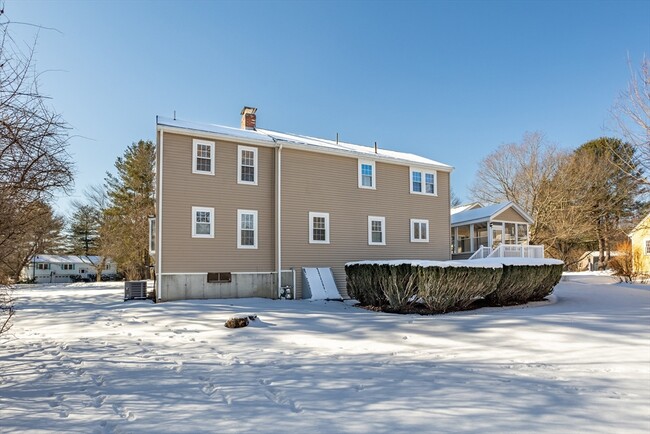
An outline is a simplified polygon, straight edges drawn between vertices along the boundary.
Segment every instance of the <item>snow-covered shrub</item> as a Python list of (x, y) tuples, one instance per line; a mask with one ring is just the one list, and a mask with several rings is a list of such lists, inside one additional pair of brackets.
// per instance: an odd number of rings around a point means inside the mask
[(506, 305), (525, 304), (531, 297), (534, 291), (542, 282), (549, 273), (545, 266), (509, 265), (504, 265), (502, 276), (494, 292), (485, 297), (489, 304), (497, 306)]
[(497, 306), (506, 305), (524, 304), (530, 301), (542, 299), (551, 293), (554, 287), (558, 283), (562, 273), (563, 261), (549, 259), (513, 258), (490, 258), (476, 261), (487, 264), (503, 264), (503, 273), (495, 291), (487, 296), (486, 300), (489, 304)]
[(501, 278), (502, 267), (475, 267), (468, 261), (467, 266), (421, 266), (417, 267), (418, 296), (423, 304), (432, 312), (443, 313), (451, 309), (463, 310), (468, 308), (476, 299), (483, 298), (495, 291)]
[(357, 300), (363, 305), (380, 306), (387, 304), (387, 300), (384, 298), (378, 282), (379, 271), (380, 265), (375, 263), (350, 263), (345, 266), (348, 295)]
[(406, 264), (386, 265), (382, 265), (377, 268), (377, 280), (381, 293), (382, 298), (387, 301), (388, 305), (393, 309), (400, 310), (412, 300), (416, 294), (417, 290), (416, 284), (417, 280), (417, 274), (415, 268), (417, 268), (405, 263)]
[(545, 278), (541, 281), (537, 287), (535, 287), (529, 301), (538, 301), (543, 299), (552, 293), (554, 288), (560, 281), (562, 276), (563, 268), (563, 264), (553, 264), (544, 266), (547, 270), (548, 273)]
[(403, 310), (409, 303), (422, 303), (429, 312), (445, 312), (451, 309), (466, 309), (475, 299), (484, 297), (495, 290), (501, 274), (501, 264), (487, 265), (469, 262), (411, 261), (365, 261), (346, 264), (347, 286), (350, 295), (364, 305), (369, 305), (378, 307), (389, 306), (391, 310)]

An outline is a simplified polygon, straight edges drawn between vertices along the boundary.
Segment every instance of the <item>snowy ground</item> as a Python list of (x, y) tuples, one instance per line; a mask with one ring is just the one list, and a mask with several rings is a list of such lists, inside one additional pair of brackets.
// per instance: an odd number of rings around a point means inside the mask
[[(394, 315), (365, 311), (340, 302), (275, 301), (256, 299), (172, 302), (156, 305), (142, 301), (123, 303), (121, 283), (39, 285), (16, 290), (17, 313), (11, 338), (0, 339), (0, 432), (158, 432), (363, 433), (428, 432), (556, 432), (650, 433), (650, 286), (615, 284), (607, 276), (573, 276), (559, 285), (550, 301), (516, 308), (493, 308), (438, 316)], [(232, 313), (257, 313), (262, 321), (243, 329), (227, 329), (222, 325)]]

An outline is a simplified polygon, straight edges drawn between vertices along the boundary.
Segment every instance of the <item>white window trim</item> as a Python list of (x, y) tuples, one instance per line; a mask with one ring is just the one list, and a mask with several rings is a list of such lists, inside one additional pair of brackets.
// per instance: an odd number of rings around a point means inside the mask
[(148, 238), (149, 254), (153, 256), (155, 254), (156, 222), (156, 218), (154, 217), (149, 217), (148, 221), (149, 225)]
[[(258, 249), (258, 210), (247, 210), (237, 209), (237, 249)], [(241, 233), (242, 229), (241, 225), (242, 221), (242, 214), (253, 214), (254, 243), (252, 246), (246, 245), (241, 245)]]
[[(410, 219), (410, 241), (413, 242), (429, 242), (429, 235), (430, 227), (429, 220), (425, 219)], [(426, 223), (426, 235), (425, 239), (415, 239), (414, 236), (414, 224), (417, 223)]]
[[(386, 228), (385, 217), (377, 216), (368, 216), (368, 245), (379, 245), (386, 246)], [(382, 242), (372, 242), (372, 221), (380, 221), (381, 223)]]
[[(258, 149), (255, 147), (251, 147), (239, 145), (238, 148), (237, 176), (237, 183), (247, 185), (258, 185)], [(243, 151), (249, 151), (253, 152), (254, 158), (254, 181), (244, 181), (241, 179), (242, 173), (242, 155)]]
[[(358, 187), (363, 189), (367, 189), (376, 190), (376, 169), (375, 162), (370, 160), (364, 160), (358, 159)], [(369, 186), (363, 186), (362, 179), (363, 181), (362, 168), (363, 164), (372, 166), (372, 186), (368, 187)]]
[[(437, 172), (436, 170), (424, 169), (410, 167), (409, 174), (409, 189), (411, 194), (414, 194), (430, 196), (437, 196), (437, 186), (438, 188)], [(413, 190), (413, 173), (420, 173), (421, 177), (422, 191), (418, 192)], [(434, 193), (426, 193), (426, 177), (427, 173), (433, 175), (434, 179)]]
[[(214, 208), (208, 207), (192, 206), (192, 215), (191, 219), (192, 223), (192, 238), (214, 238), (215, 233), (214, 228), (215, 217)], [(205, 212), (210, 212), (210, 234), (196, 234), (196, 213), (200, 211)]]
[[(215, 175), (215, 142), (197, 139), (193, 139), (192, 172), (196, 174), (211, 175)], [(197, 149), (199, 144), (206, 145), (210, 147), (210, 153), (211, 157), (210, 166), (210, 171), (202, 171), (196, 169), (197, 157)]]
[[(309, 244), (330, 244), (330, 232), (329, 217), (329, 213), (317, 212), (309, 212)], [(325, 221), (325, 240), (313, 240), (313, 231), (314, 227), (313, 222), (314, 217), (324, 217)]]

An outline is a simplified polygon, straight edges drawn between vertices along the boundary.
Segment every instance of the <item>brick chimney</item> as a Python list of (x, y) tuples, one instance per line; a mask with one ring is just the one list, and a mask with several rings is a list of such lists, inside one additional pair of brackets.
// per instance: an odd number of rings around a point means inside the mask
[(245, 106), (241, 112), (242, 117), (241, 118), (241, 129), (254, 130), (256, 129), (256, 114), (257, 108)]

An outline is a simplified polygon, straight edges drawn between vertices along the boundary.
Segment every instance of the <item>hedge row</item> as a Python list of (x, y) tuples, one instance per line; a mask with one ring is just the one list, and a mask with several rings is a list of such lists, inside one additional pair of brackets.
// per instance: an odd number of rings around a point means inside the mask
[(399, 311), (410, 305), (419, 304), (424, 306), (429, 312), (442, 313), (452, 310), (461, 310), (466, 309), (479, 298), (491, 305), (508, 305), (525, 303), (529, 301), (540, 300), (549, 295), (560, 279), (563, 267), (561, 262), (544, 261), (533, 264), (517, 263), (487, 260), (441, 262), (431, 261), (405, 261), (359, 262), (346, 264), (347, 286), (349, 295), (364, 305), (379, 307)]

